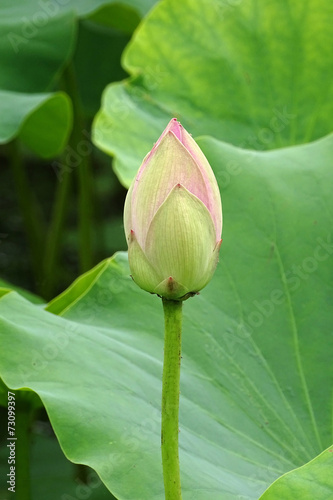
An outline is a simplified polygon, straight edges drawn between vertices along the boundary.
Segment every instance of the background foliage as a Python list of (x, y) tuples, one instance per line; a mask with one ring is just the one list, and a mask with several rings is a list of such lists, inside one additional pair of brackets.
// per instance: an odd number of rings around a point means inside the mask
[[(20, 430), (22, 440), (34, 438), (32, 453), (32, 498), (43, 498), (54, 477), (41, 471), (37, 488), (34, 473), (40, 454), (54, 454), (62, 487), (51, 491), (55, 498), (80, 498), (84, 489), (89, 498), (111, 498), (98, 478), (82, 466), (72, 471), (53, 439), (44, 407), (64, 453), (71, 461), (92, 466), (108, 489), (119, 499), (163, 499), (159, 443), (160, 384), (163, 350), (161, 305), (157, 299), (136, 288), (130, 279), (126, 253), (102, 260), (125, 247), (121, 224), (123, 189), (111, 171), (108, 160), (90, 141), (91, 122), (98, 109), (102, 90), (109, 82), (129, 78), (106, 87), (93, 127), (94, 145), (115, 157), (114, 170), (121, 183), (127, 188), (142, 159), (173, 115), (198, 139), (213, 168), (221, 190), (225, 222), (220, 263), (214, 281), (198, 296), (185, 303), (183, 371), (181, 382), (180, 446), (184, 499), (274, 499), (303, 498), (323, 500), (333, 496), (331, 411), (332, 281), (332, 203), (330, 190), (332, 171), (332, 60), (330, 56), (333, 8), (329, 0), (240, 2), (212, 0), (161, 1), (147, 14), (151, 4), (143, 2), (114, 3), (102, 1), (30, 3), (3, 1), (0, 27), (3, 70), (0, 79), (0, 141), (2, 145), (1, 198), (7, 215), (2, 217), (1, 258), (5, 290), (0, 301), (2, 350), (0, 356), (0, 374), (9, 388), (31, 388), (41, 399), (26, 391), (17, 392), (20, 407), (30, 423)], [(40, 306), (94, 264), (98, 264), (46, 307)], [(19, 285), (36, 292), (37, 296), (19, 289)], [(5, 385), (0, 400), (6, 405)]]

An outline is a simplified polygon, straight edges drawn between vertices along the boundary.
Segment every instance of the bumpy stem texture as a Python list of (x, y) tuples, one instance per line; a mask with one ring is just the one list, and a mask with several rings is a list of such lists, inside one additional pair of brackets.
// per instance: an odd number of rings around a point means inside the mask
[(161, 441), (163, 472), (165, 495), (165, 500), (181, 500), (181, 488), (179, 462), (178, 440), (179, 428), (179, 390), (181, 355), (181, 339), (182, 317), (182, 301), (177, 301), (163, 299), (163, 304), (165, 323), (164, 358), (162, 388), (162, 412)]

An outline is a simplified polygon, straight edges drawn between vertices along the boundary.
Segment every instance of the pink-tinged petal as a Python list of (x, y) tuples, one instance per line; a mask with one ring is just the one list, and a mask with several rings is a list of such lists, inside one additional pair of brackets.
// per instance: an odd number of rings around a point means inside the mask
[(170, 133), (174, 135), (190, 154), (200, 170), (205, 186), (204, 191), (199, 185), (198, 187), (194, 176), (191, 184), (184, 184), (183, 179), (179, 179), (178, 182), (182, 183), (187, 189), (201, 199), (211, 213), (213, 219), (216, 232), (216, 241), (220, 239), (222, 231), (222, 211), (220, 193), (214, 174), (208, 161), (198, 145), (191, 136), (174, 117), (169, 123), (152, 149), (145, 158), (136, 178), (139, 181), (150, 161), (155, 154), (165, 136)]
[(135, 180), (131, 189), (131, 202), (132, 226), (136, 232), (138, 241), (142, 248), (145, 249), (145, 241), (148, 228), (156, 212), (172, 190), (176, 184), (181, 184), (204, 203), (208, 198), (207, 191), (207, 187), (200, 169), (197, 164), (180, 141), (175, 136), (173, 132), (168, 132), (163, 138), (153, 156), (147, 165), (140, 179)]
[(177, 138), (180, 142), (182, 142), (183, 130), (184, 130), (182, 126), (177, 120), (176, 118), (173, 118), (169, 123), (166, 130), (172, 132)]
[(187, 131), (183, 128), (182, 141), (184, 146), (196, 162), (202, 174), (207, 190), (207, 199), (202, 201), (204, 202), (211, 214), (213, 219), (216, 232), (216, 237), (217, 241), (220, 239), (222, 231), (222, 209), (220, 193), (214, 173), (208, 161), (200, 148)]
[(123, 218), (125, 234), (127, 242), (129, 238), (131, 230), (133, 226), (132, 217), (132, 198), (133, 182), (127, 193), (125, 201)]
[(139, 180), (146, 166), (156, 151), (163, 138), (171, 131), (175, 134), (178, 139), (182, 138), (181, 137), (181, 131), (183, 128), (176, 118), (172, 118), (169, 123), (157, 141), (154, 145), (152, 149), (145, 157), (141, 165), (137, 174), (136, 179)]

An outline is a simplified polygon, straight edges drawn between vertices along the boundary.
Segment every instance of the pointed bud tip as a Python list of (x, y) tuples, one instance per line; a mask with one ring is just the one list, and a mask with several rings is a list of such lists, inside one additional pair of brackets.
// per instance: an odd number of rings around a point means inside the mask
[(172, 118), (174, 119), (171, 119), (168, 126), (167, 127), (168, 132), (172, 132), (177, 138), (178, 139), (182, 142), (182, 129), (183, 129), (182, 125), (178, 122), (177, 118)]

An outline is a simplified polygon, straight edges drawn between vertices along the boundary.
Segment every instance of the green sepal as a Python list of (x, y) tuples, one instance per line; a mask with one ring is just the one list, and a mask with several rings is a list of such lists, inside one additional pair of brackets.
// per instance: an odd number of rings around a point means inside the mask
[(158, 275), (155, 270), (149, 262), (146, 257), (143, 251), (136, 238), (134, 231), (131, 231), (129, 236), (128, 253), (130, 267), (133, 279), (138, 286), (147, 291), (153, 293), (156, 287), (162, 280)]
[(170, 299), (174, 299), (172, 300), (178, 299), (184, 296), (191, 291), (184, 286), (180, 283), (176, 281), (170, 276), (161, 282), (155, 289), (155, 293), (165, 298)]
[(171, 277), (189, 291), (198, 291), (208, 282), (211, 277), (210, 271), (212, 256), (216, 245), (215, 228), (210, 214), (205, 205), (194, 195), (178, 183), (173, 189), (155, 214), (148, 231), (145, 247), (145, 255), (151, 264), (164, 279)]
[(206, 277), (206, 281), (202, 284), (200, 286), (199, 290), (205, 287), (209, 282), (212, 278), (215, 272), (219, 259), (219, 255), (220, 249), (222, 242), (222, 240), (221, 240), (217, 242), (212, 255), (208, 266), (206, 272), (202, 275)]

